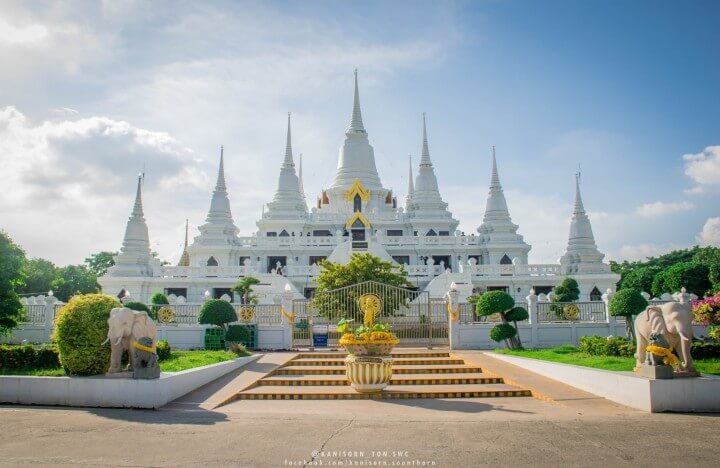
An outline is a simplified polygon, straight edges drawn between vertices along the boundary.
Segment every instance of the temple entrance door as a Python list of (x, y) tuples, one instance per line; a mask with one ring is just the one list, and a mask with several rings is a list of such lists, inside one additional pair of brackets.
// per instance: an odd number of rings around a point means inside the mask
[(353, 229), (351, 230), (352, 240), (355, 241), (361, 241), (361, 242), (366, 240), (366, 231), (363, 227), (363, 229)]

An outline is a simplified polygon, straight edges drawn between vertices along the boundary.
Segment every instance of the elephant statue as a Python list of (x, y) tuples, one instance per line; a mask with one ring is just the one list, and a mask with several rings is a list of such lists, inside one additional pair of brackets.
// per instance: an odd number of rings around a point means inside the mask
[(650, 342), (652, 334), (659, 334), (663, 336), (669, 345), (676, 353), (680, 359), (679, 370), (689, 372), (695, 372), (690, 351), (693, 334), (692, 322), (693, 316), (690, 303), (668, 302), (659, 306), (650, 306), (635, 319), (635, 330), (637, 346), (636, 353), (636, 361), (639, 368), (646, 360), (646, 349)]
[(157, 328), (155, 322), (143, 311), (135, 311), (128, 308), (120, 307), (111, 309), (108, 325), (109, 326), (107, 338), (102, 344), (110, 342), (111, 350), (111, 364), (108, 372), (109, 374), (120, 372), (121, 368), (121, 361), (123, 353), (127, 351), (128, 355), (129, 368), (133, 367), (132, 351), (134, 343), (143, 337), (147, 337), (151, 339), (153, 352), (156, 352), (156, 348)]

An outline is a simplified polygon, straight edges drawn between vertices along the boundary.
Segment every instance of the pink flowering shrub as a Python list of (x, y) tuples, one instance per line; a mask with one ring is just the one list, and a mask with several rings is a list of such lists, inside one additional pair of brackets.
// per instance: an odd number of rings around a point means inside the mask
[(697, 300), (692, 302), (694, 318), (696, 323), (709, 327), (708, 332), (709, 336), (715, 340), (720, 342), (720, 293), (718, 293), (713, 296), (707, 297), (701, 300)]

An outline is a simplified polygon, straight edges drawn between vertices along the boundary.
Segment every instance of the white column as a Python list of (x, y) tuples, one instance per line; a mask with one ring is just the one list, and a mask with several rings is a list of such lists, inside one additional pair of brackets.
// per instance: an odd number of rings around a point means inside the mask
[(288, 350), (292, 348), (292, 337), (294, 322), (294, 317), (292, 304), (293, 296), (292, 289), (289, 284), (286, 284), (282, 297), (280, 306), (281, 322), (283, 329), (283, 348)]
[(446, 293), (445, 297), (448, 310), (448, 323), (449, 345), (451, 350), (460, 348), (459, 329), (459, 313), (460, 309), (458, 300), (459, 296), (456, 285), (453, 281), (450, 286), (450, 290)]
[(536, 349), (539, 345), (538, 332), (538, 297), (536, 294), (534, 289), (531, 289), (529, 294), (526, 298), (528, 308), (529, 318), (528, 320), (531, 327), (531, 347)]
[(54, 311), (56, 299), (53, 294), (52, 289), (44, 299), (45, 306), (44, 307), (44, 341), (49, 341), (52, 334), (54, 319)]

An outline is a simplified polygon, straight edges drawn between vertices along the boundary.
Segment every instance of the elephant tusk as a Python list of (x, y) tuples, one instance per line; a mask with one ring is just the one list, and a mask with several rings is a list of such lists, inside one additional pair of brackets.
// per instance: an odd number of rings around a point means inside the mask
[(109, 342), (109, 338), (110, 337), (106, 338), (106, 340), (101, 343), (101, 346), (104, 345)]
[(115, 343), (115, 346), (119, 345), (121, 343), (122, 337), (118, 337)]

